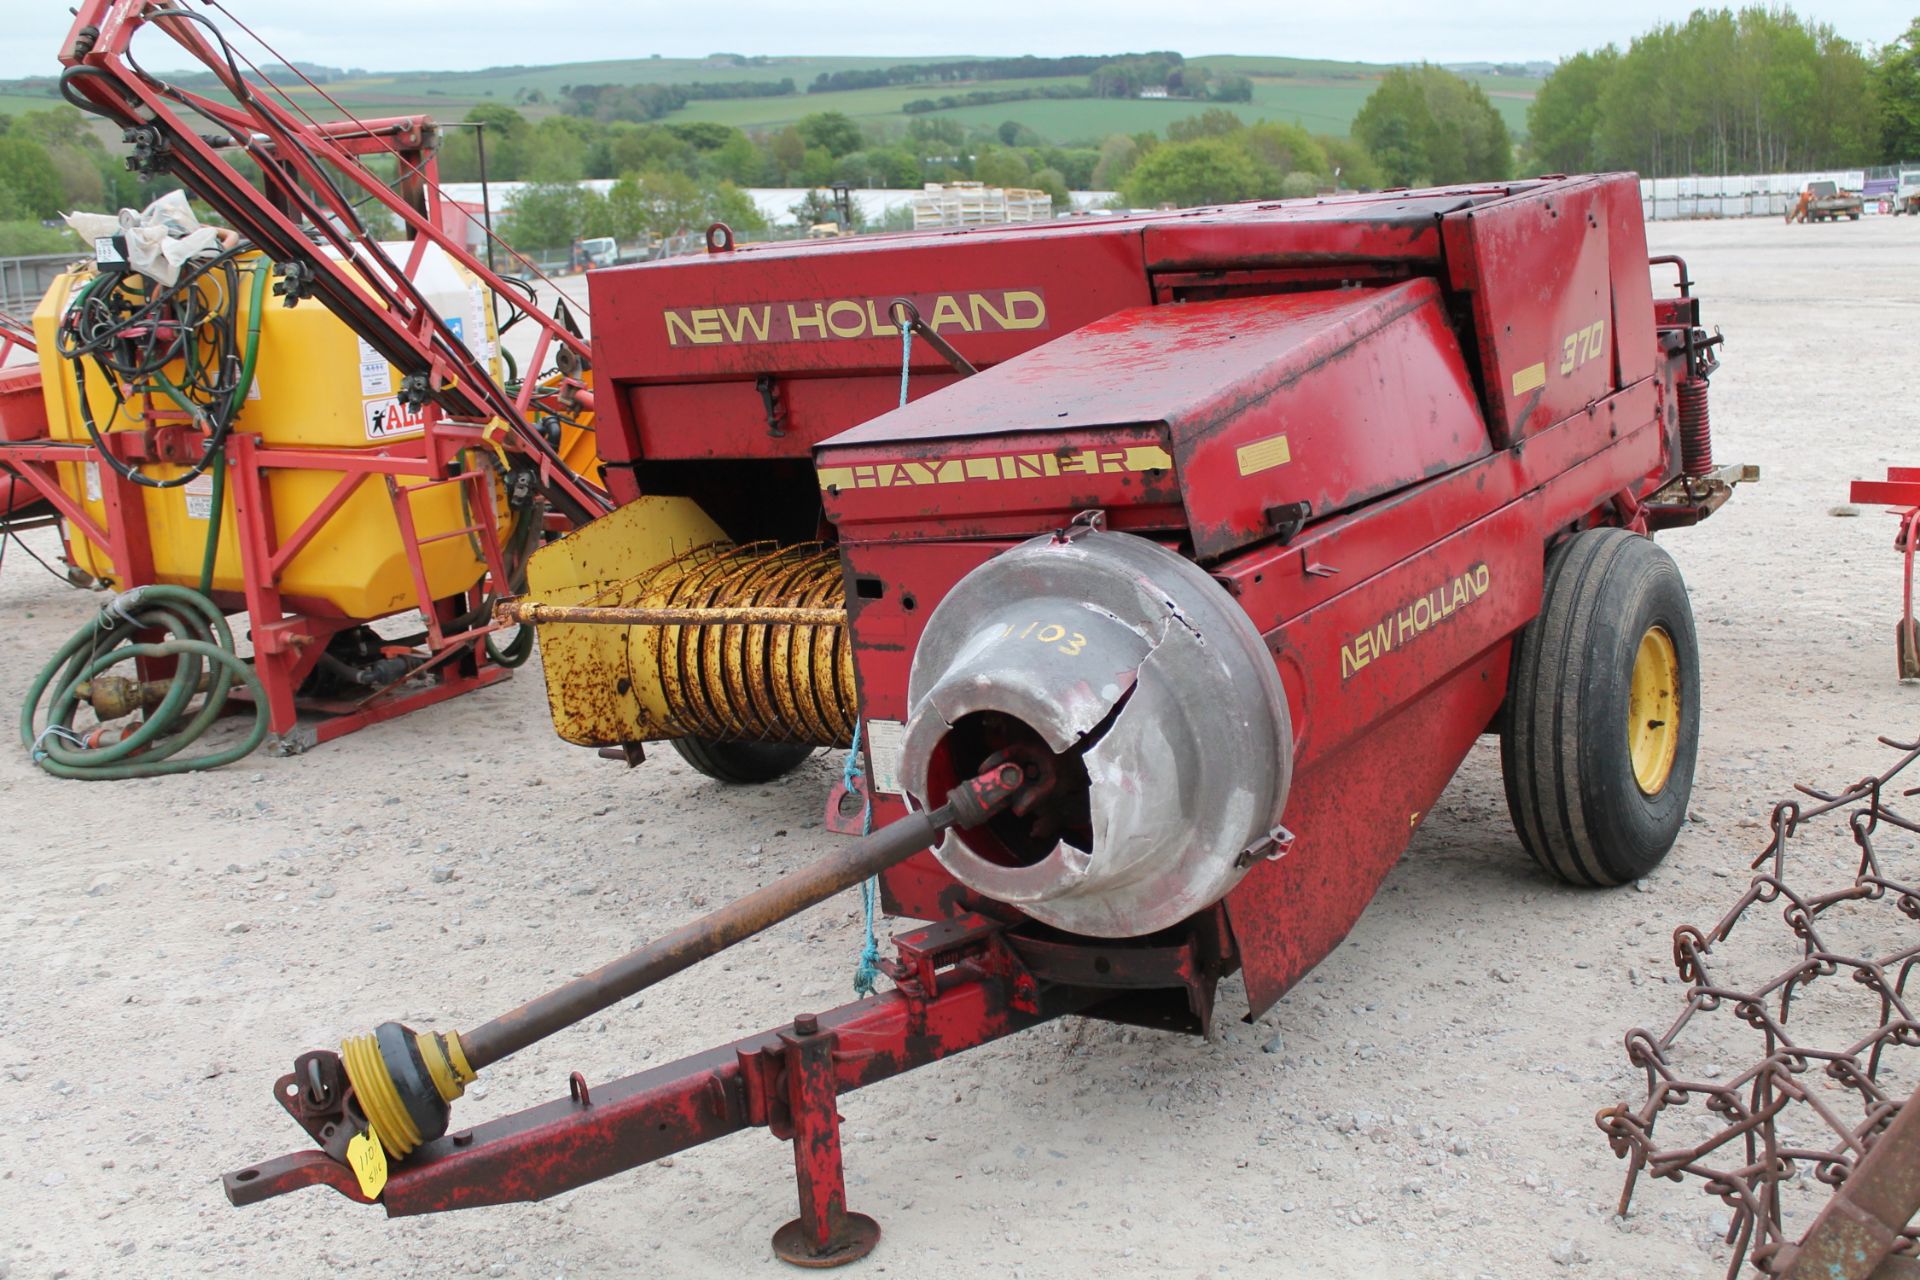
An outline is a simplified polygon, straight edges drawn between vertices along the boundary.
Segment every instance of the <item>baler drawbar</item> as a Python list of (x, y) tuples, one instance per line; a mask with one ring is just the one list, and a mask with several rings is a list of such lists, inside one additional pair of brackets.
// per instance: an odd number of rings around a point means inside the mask
[[(1112, 997), (1112, 992), (1042, 977), (1048, 950), (1036, 941), (1030, 954), (998, 923), (975, 915), (944, 922), (896, 939), (897, 959), (884, 966), (896, 988), (821, 1015), (802, 1013), (788, 1026), (591, 1090), (576, 1072), (567, 1098), (445, 1137), (450, 1105), (482, 1069), (911, 856), (954, 828), (975, 828), (1003, 810), (1029, 807), (1043, 799), (1053, 779), (998, 761), (952, 791), (940, 809), (907, 816), (703, 918), (466, 1033), (420, 1034), (392, 1022), (334, 1052), (305, 1053), (276, 1085), (276, 1096), (324, 1150), (297, 1153), (225, 1175), (230, 1202), (241, 1206), (321, 1183), (360, 1201), (380, 1200), (392, 1216), (540, 1199), (756, 1124), (793, 1141), (801, 1215), (775, 1234), (774, 1250), (787, 1261), (816, 1267), (850, 1261), (871, 1250), (880, 1232), (871, 1218), (847, 1211), (835, 1101), (838, 1095)], [(1140, 955), (1157, 981), (1191, 970), (1192, 952), (1174, 947)], [(386, 1155), (406, 1161), (387, 1175)]]

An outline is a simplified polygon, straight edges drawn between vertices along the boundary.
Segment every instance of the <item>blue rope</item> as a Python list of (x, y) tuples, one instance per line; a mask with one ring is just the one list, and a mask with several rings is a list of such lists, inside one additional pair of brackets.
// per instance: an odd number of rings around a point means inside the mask
[(913, 332), (910, 327), (901, 324), (900, 329), (902, 340), (902, 351), (899, 402), (899, 407), (904, 408), (908, 401), (908, 389)]
[[(874, 875), (862, 883), (861, 892), (864, 923), (864, 934), (853, 980), (854, 992), (862, 997), (872, 995), (881, 972), (878, 966), (879, 953), (876, 930), (879, 879)], [(856, 727), (843, 769), (842, 785), (847, 790), (852, 791), (864, 776), (861, 749), (864, 724), (856, 721)], [(908, 402), (910, 368), (913, 334), (911, 327), (901, 324), (902, 347), (899, 404), (903, 409)], [(862, 835), (871, 834), (873, 811), (871, 789), (863, 789)]]
[[(856, 995), (865, 996), (872, 995), (881, 972), (878, 966), (879, 953), (876, 931), (876, 919), (878, 903), (878, 876), (868, 878), (861, 886), (864, 927), (863, 943), (858, 957), (853, 982)], [(846, 790), (854, 790), (865, 773), (860, 750), (864, 723), (856, 723), (855, 733), (844, 763), (842, 783)], [(870, 792), (863, 792), (862, 835), (870, 834), (872, 827), (872, 806)]]

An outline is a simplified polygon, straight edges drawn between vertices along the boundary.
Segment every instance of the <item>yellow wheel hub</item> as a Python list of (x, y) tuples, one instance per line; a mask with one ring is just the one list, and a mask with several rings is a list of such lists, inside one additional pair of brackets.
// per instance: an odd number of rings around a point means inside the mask
[(1677, 751), (1681, 708), (1680, 674), (1676, 649), (1668, 631), (1656, 625), (1648, 628), (1641, 637), (1631, 675), (1627, 724), (1627, 744), (1637, 785), (1648, 797), (1659, 794), (1667, 783)]

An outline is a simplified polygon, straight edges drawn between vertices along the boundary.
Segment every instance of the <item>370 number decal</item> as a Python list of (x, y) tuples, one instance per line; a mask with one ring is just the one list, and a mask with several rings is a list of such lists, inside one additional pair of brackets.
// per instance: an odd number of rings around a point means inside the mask
[(1605, 321), (1601, 320), (1565, 336), (1562, 346), (1562, 360), (1559, 367), (1559, 374), (1566, 375), (1601, 354), (1604, 346)]
[(1014, 639), (1029, 640), (1046, 645), (1054, 646), (1058, 652), (1068, 656), (1078, 656), (1084, 649), (1088, 639), (1082, 633), (1071, 631), (1056, 623), (1043, 624), (1037, 620), (1028, 623), (1023, 629), (1013, 623), (1005, 624), (1000, 639)]

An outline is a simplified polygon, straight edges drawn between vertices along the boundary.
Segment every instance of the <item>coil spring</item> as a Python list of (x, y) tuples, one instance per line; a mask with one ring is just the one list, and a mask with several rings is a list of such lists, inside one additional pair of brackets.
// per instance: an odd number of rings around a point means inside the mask
[[(845, 625), (729, 624), (661, 627), (655, 651), (660, 688), (674, 721), (689, 734), (731, 741), (801, 742), (844, 747), (851, 745), (857, 705), (850, 638)], [(674, 607), (845, 607), (845, 590), (837, 551), (818, 544), (759, 544), (705, 547), (658, 567), (642, 588), (648, 602)]]
[(1711, 471), (1713, 467), (1708, 399), (1708, 383), (1704, 378), (1688, 377), (1677, 383), (1678, 418), (1683, 472), (1689, 476), (1701, 476)]

